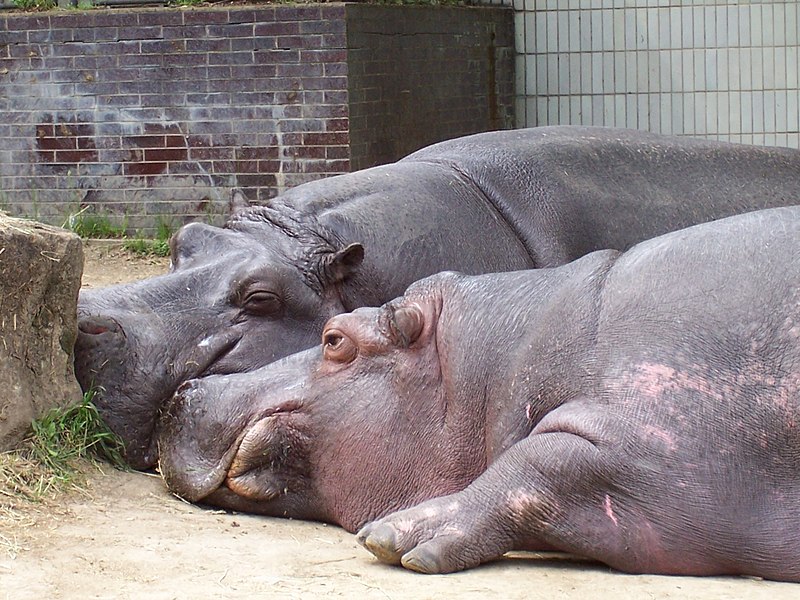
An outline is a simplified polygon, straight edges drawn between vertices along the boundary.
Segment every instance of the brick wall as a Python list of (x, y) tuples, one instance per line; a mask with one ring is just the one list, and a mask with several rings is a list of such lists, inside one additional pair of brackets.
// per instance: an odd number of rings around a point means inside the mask
[[(376, 23), (371, 11), (386, 11), (386, 7), (327, 4), (294, 6), (281, 4), (197, 9), (121, 9), (33, 14), (0, 13), (0, 209), (60, 225), (69, 213), (101, 214), (133, 231), (148, 232), (162, 220), (174, 226), (197, 218), (220, 222), (231, 187), (243, 187), (251, 200), (262, 201), (302, 182), (392, 160), (428, 143), (466, 133), (510, 125), (510, 77), (511, 17), (508, 9), (408, 8), (393, 11), (404, 16), (388, 35), (370, 35), (362, 22)], [(367, 73), (376, 78), (381, 110), (360, 97)], [(402, 35), (404, 42), (382, 45), (377, 42)], [(420, 23), (432, 34), (418, 36)], [(373, 52), (381, 61), (365, 60)]]

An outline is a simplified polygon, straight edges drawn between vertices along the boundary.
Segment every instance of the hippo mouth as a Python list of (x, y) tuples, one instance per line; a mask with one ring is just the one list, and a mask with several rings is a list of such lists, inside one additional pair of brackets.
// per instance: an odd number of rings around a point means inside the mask
[(95, 390), (94, 401), (104, 422), (124, 442), (126, 462), (133, 468), (145, 471), (156, 466), (158, 459), (157, 429), (162, 409), (183, 382), (191, 378), (202, 377), (214, 370), (215, 366), (236, 348), (243, 336), (240, 331), (229, 330), (217, 335), (207, 337), (191, 348), (188, 354), (154, 372), (145, 373), (142, 363), (131, 365), (116, 358), (131, 353), (130, 348), (102, 346), (103, 339), (112, 336), (118, 339), (125, 338), (128, 345), (132, 342), (117, 321), (88, 319), (81, 325), (81, 333), (86, 337), (83, 354), (76, 353), (76, 375), (84, 391)]
[(203, 363), (195, 362), (190, 362), (198, 368), (197, 372), (184, 377), (171, 393), (166, 396), (165, 400), (169, 399), (175, 392), (181, 383), (188, 379), (198, 379), (213, 374), (224, 374), (224, 371), (214, 368), (235, 349), (243, 337), (243, 332), (231, 332), (231, 337), (224, 336), (222, 341), (214, 343), (210, 338), (206, 338), (197, 345), (198, 348), (211, 348), (211, 353)]
[(285, 406), (258, 420), (247, 429), (239, 442), (237, 450), (233, 456), (227, 471), (225, 482), (226, 487), (237, 495), (249, 501), (268, 502), (287, 492), (286, 486), (279, 474), (286, 462), (290, 447), (278, 438), (283, 437), (280, 430), (279, 421), (296, 410), (296, 406), (289, 407)]
[[(160, 440), (161, 466), (160, 471), (171, 491), (185, 500), (236, 510), (246, 510), (252, 512), (264, 512), (264, 504), (288, 493), (287, 480), (283, 475), (291, 451), (282, 422), (299, 409), (299, 402), (290, 402), (270, 409), (246, 426), (235, 440), (215, 463), (209, 463), (198, 452), (198, 440)], [(191, 402), (191, 392), (181, 386), (172, 401), (173, 411), (176, 401)], [(189, 447), (179, 448), (184, 441), (189, 441)]]

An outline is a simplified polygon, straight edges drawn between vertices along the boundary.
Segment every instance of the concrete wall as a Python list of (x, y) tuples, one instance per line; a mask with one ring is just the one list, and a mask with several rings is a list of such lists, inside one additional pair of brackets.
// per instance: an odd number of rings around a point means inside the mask
[(348, 52), (350, 108), (351, 164), (354, 170), (391, 161), (434, 142), (487, 129), (513, 128), (513, 80), (514, 51), (512, 12), (508, 10), (477, 10), (473, 8), (454, 8), (444, 12), (437, 7), (376, 6), (352, 4), (348, 6)]
[(333, 3), (314, 5), (263, 5), (184, 9), (108, 9), (30, 14), (0, 12), (0, 209), (59, 225), (72, 213), (107, 215), (113, 223), (149, 233), (161, 220), (175, 226), (196, 218), (219, 222), (227, 207), (229, 187), (243, 187), (250, 200), (263, 201), (298, 183), (396, 159), (430, 142), (512, 124), (512, 13), (507, 9), (356, 6)]
[[(517, 55), (517, 125), (582, 124), (621, 126), (749, 143), (800, 147), (799, 64), (800, 3), (795, 0), (514, 0)], [(495, 0), (510, 5), (513, 0)]]

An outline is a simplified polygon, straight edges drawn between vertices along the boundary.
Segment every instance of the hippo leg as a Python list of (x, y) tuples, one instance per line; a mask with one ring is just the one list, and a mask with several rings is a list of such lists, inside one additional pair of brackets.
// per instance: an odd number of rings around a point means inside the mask
[(588, 490), (597, 490), (606, 478), (601, 472), (602, 452), (585, 438), (567, 433), (533, 434), (511, 447), (485, 472), (463, 491), (427, 501), (415, 507), (397, 512), (365, 526), (358, 532), (358, 541), (383, 562), (395, 564), (423, 573), (447, 573), (469, 568), (498, 558), (511, 549), (576, 551), (598, 545), (607, 546), (611, 527), (594, 527), (592, 540), (587, 540), (585, 531), (578, 531), (585, 518), (579, 521), (568, 505), (585, 504)]
[[(749, 567), (736, 564), (725, 552), (724, 534), (713, 531), (701, 515), (684, 512), (685, 499), (663, 497), (660, 483), (669, 476), (649, 463), (637, 466), (619, 445), (607, 443), (599, 433), (609, 427), (603, 416), (581, 422), (569, 418), (562, 420), (555, 413), (577, 416), (585, 411), (563, 407), (548, 415), (532, 434), (506, 450), (479, 478), (461, 492), (436, 498), (364, 526), (357, 539), (381, 561), (426, 573), (444, 573), (470, 568), (498, 558), (508, 551), (555, 549), (594, 559), (623, 571), (699, 575), (747, 573)], [(690, 527), (702, 543), (694, 544), (674, 532), (686, 530), (686, 519), (698, 521)], [(784, 574), (778, 579), (795, 579)]]
[[(654, 462), (643, 458), (635, 461), (628, 450), (581, 431), (580, 424), (533, 434), (509, 448), (478, 478), (461, 492), (430, 500), (415, 507), (394, 513), (361, 528), (357, 540), (382, 561), (425, 573), (447, 573), (469, 568), (499, 558), (507, 551), (554, 549), (597, 560), (625, 572), (685, 575), (752, 575), (787, 581), (800, 581), (797, 541), (773, 542), (779, 537), (769, 524), (793, 522), (794, 499), (786, 500), (786, 510), (773, 519), (762, 496), (751, 498), (758, 510), (751, 514), (750, 541), (755, 551), (743, 552), (738, 546), (739, 524), (721, 517), (733, 507), (718, 497), (712, 504), (702, 500), (716, 484), (693, 477), (697, 486), (674, 495), (662, 484), (676, 473), (659, 469)], [(740, 498), (737, 494), (729, 494), (734, 506)], [(752, 523), (764, 525), (759, 531)], [(772, 510), (785, 510), (777, 504)]]

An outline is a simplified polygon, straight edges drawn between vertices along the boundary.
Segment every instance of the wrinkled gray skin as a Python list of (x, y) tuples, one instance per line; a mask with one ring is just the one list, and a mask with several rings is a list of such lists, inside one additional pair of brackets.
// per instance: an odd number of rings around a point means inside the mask
[(401, 294), (411, 282), (445, 269), (474, 274), (560, 265), (599, 248), (626, 249), (638, 241), (690, 225), (759, 208), (788, 204), (800, 197), (800, 152), (788, 149), (752, 147), (602, 128), (553, 127), (482, 134), (441, 143), (415, 153), (397, 163), (297, 186), (264, 207), (255, 207), (236, 213), (223, 229), (194, 223), (181, 229), (172, 240), (173, 264), (169, 274), (133, 284), (80, 292), (76, 370), (81, 386), (100, 389), (96, 401), (106, 423), (126, 441), (128, 462), (136, 468), (149, 468), (158, 459), (153, 434), (160, 406), (184, 380), (204, 375), (248, 371), (315, 344), (328, 317), (363, 306), (376, 306)]
[(427, 573), (452, 572), (492, 560), (513, 549), (559, 550), (590, 557), (627, 572), (700, 575), (741, 574), (800, 582), (800, 312), (800, 207), (752, 213), (676, 232), (640, 244), (624, 254), (602, 250), (559, 268), (469, 277), (445, 272), (412, 285), (403, 296), (379, 308), (364, 308), (332, 318), (325, 327), (322, 346), (286, 358), (251, 373), (209, 377), (184, 384), (166, 408), (160, 438), (162, 472), (170, 489), (189, 500), (255, 513), (330, 521), (358, 534), (359, 541), (382, 561)]

